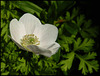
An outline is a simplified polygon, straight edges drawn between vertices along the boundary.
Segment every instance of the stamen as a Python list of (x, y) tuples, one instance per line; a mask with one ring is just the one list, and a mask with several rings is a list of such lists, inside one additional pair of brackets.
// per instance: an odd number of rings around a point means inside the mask
[(21, 40), (21, 45), (25, 47), (28, 45), (39, 45), (40, 43), (41, 42), (37, 40), (40, 38), (36, 38), (38, 37), (33, 34), (27, 34), (29, 35), (25, 35)]

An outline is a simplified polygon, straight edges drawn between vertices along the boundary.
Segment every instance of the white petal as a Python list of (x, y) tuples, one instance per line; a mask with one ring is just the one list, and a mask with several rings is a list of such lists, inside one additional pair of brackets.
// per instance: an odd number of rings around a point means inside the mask
[(11, 36), (16, 42), (20, 43), (20, 39), (22, 39), (22, 37), (26, 34), (24, 25), (20, 22), (18, 21), (16, 20), (18, 19), (12, 19), (10, 23), (10, 30)]
[(26, 33), (28, 34), (32, 34), (36, 28), (40, 26), (41, 24), (40, 20), (38, 18), (31, 14), (27, 13), (23, 15), (19, 20), (20, 21), (25, 25)]
[(56, 53), (61, 46), (57, 43), (55, 41), (55, 43), (48, 47), (47, 49), (51, 51), (52, 53), (52, 55)]
[(12, 38), (9, 36), (8, 37), (12, 39), (12, 42), (13, 40), (15, 44), (20, 48), (24, 50), (27, 50), (17, 42)]
[(58, 30), (56, 26), (50, 24), (46, 24), (41, 26), (34, 32), (37, 37), (38, 37), (40, 42), (40, 46), (43, 47), (46, 45), (50, 45), (54, 42), (56, 41), (58, 33)]
[(52, 53), (51, 52), (51, 51), (40, 47), (35, 45), (30, 45), (26, 47), (31, 50), (33, 52), (37, 54), (40, 54), (45, 56), (50, 57)]

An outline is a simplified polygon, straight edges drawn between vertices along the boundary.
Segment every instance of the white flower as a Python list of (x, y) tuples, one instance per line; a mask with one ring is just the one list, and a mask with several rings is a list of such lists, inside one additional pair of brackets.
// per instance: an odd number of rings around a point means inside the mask
[(27, 13), (23, 15), (19, 20), (19, 21), (16, 19), (12, 19), (10, 23), (10, 30), (11, 36), (10, 38), (15, 42), (17, 46), (24, 50), (28, 51), (33, 52), (36, 54), (39, 54), (49, 57), (57, 52), (60, 46), (59, 44), (55, 42), (57, 38), (58, 32), (57, 26), (56, 28), (54, 25), (48, 24), (43, 25), (38, 18), (31, 14)]

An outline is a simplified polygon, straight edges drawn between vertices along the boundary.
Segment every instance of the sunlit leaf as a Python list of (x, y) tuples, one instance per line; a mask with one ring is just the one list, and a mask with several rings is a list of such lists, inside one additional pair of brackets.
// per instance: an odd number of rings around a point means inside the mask
[(75, 40), (74, 47), (74, 51), (79, 50), (83, 50), (85, 52), (89, 52), (92, 47), (94, 44), (94, 40), (86, 38), (87, 39), (83, 39), (85, 40), (81, 43), (82, 39), (81, 41), (81, 38), (78, 38), (76, 42)]
[(59, 64), (63, 65), (61, 67), (61, 69), (64, 71), (66, 71), (71, 68), (74, 58), (75, 55), (74, 52), (72, 52), (70, 53), (66, 54), (68, 55), (64, 55), (64, 58), (66, 58), (66, 60), (62, 60)]
[(88, 72), (93, 73), (93, 69), (96, 71), (98, 71), (99, 67), (98, 61), (96, 60), (91, 60), (95, 58), (95, 56), (97, 56), (95, 52), (91, 52), (93, 53), (86, 54), (82, 56), (78, 55), (76, 56), (80, 59), (79, 70), (82, 70), (82, 72), (85, 76)]

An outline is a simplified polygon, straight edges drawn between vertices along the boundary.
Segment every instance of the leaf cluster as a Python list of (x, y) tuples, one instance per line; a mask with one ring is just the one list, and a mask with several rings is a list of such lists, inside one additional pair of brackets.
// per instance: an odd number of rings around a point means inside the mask
[[(1, 64), (1, 75), (59, 75), (57, 74), (64, 75), (70, 75), (68, 71), (73, 72), (72, 67), (78, 67), (78, 70), (81, 70), (82, 74), (87, 75), (88, 73), (92, 73), (95, 71), (97, 72), (99, 68), (99, 65), (97, 60), (96, 59), (97, 54), (96, 53), (94, 46), (95, 42), (94, 37), (95, 39), (98, 35), (98, 27), (94, 26), (92, 26), (92, 20), (87, 20), (85, 19), (85, 15), (81, 14), (79, 14), (79, 8), (73, 8), (76, 2), (74, 1), (44, 1), (41, 3), (46, 4), (47, 7), (46, 8), (42, 8), (38, 6), (39, 4), (34, 3), (31, 1), (32, 2), (26, 1), (1, 1), (1, 44), (1, 57), (2, 55)], [(9, 25), (10, 21), (12, 18), (16, 18), (19, 19), (19, 15), (20, 17), (22, 13), (24, 13), (27, 12), (35, 15), (40, 18), (42, 23), (44, 24), (45, 23), (54, 24), (58, 29), (58, 37), (57, 41), (60, 45), (61, 47), (56, 54), (49, 58), (40, 55), (36, 55), (32, 53), (25, 51), (24, 51), (20, 49), (9, 39), (7, 35), (9, 35)], [(79, 60), (79, 64), (75, 64), (75, 66), (73, 66), (73, 63), (77, 63), (77, 60)]]
[[(91, 24), (91, 20), (87, 20), (86, 22), (85, 17), (84, 15), (78, 15), (78, 12), (76, 8), (75, 7), (72, 11), (72, 16), (70, 12), (66, 12), (66, 17), (61, 19), (65, 20), (64, 21), (62, 24), (58, 25), (58, 27), (61, 26), (59, 29), (59, 39), (58, 41), (62, 47), (61, 46), (61, 50), (63, 54), (62, 55), (62, 59), (64, 59), (60, 61), (59, 65), (61, 65), (61, 67), (62, 71), (66, 71), (70, 70), (73, 64), (72, 64), (75, 59), (79, 59), (80, 60), (79, 69), (77, 70), (82, 70), (82, 74), (87, 75), (87, 73), (93, 73), (93, 68), (96, 72), (99, 68), (99, 65), (97, 60), (95, 60), (95, 56), (97, 56), (96, 52), (94, 52), (94, 48), (93, 47), (95, 42), (93, 38), (97, 37), (98, 36), (97, 29), (94, 29), (98, 27), (92, 27)], [(87, 33), (85, 30), (88, 29), (86, 28), (91, 29), (91, 31), (89, 29)], [(86, 34), (83, 34), (83, 30), (86, 33)], [(93, 33), (91, 34), (90, 32), (91, 32)], [(92, 31), (95, 30), (94, 32)], [(87, 34), (87, 36), (85, 35)], [(96, 35), (93, 35), (94, 34)]]

